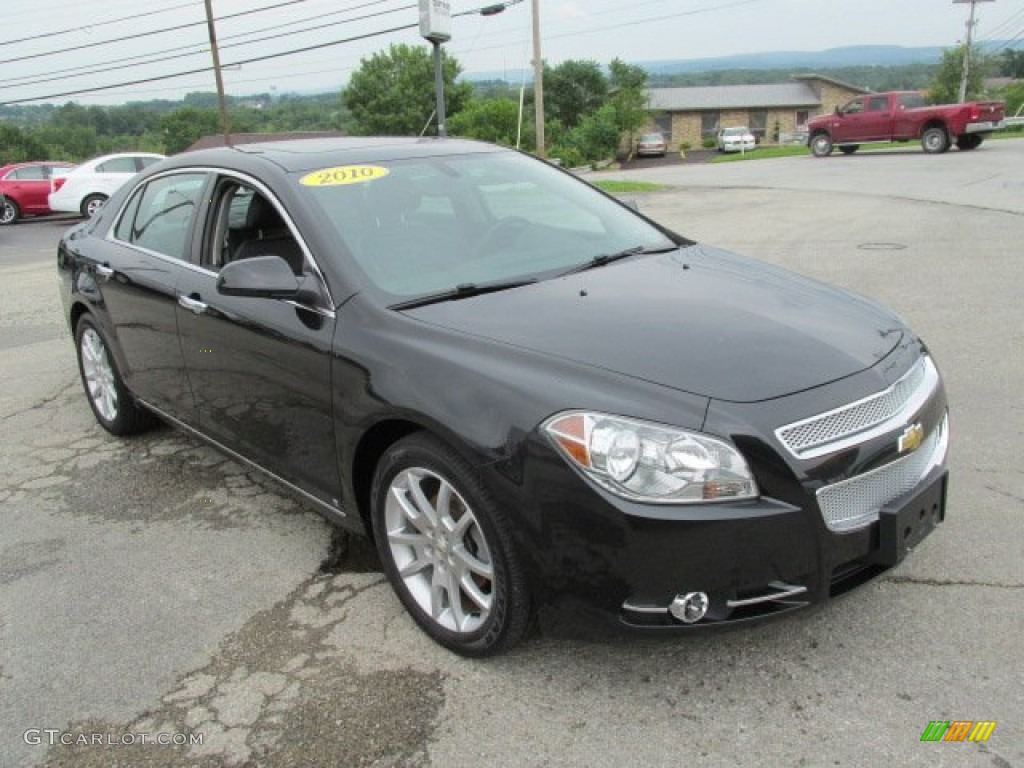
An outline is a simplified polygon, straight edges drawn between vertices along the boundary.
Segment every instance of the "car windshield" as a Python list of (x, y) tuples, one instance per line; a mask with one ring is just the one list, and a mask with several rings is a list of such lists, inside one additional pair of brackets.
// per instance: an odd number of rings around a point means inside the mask
[(646, 134), (642, 135), (640, 141), (647, 143), (654, 143), (663, 141), (663, 136), (660, 134), (653, 133), (651, 134)]
[(735, 127), (733, 128), (727, 128), (723, 130), (724, 135), (729, 136), (741, 136), (749, 132), (747, 130), (745, 127)]
[(337, 236), (372, 283), (389, 294), (402, 298), (425, 296), (444, 291), (554, 276), (612, 254), (668, 249), (676, 245), (663, 232), (601, 193), (541, 161), (510, 151), (410, 159), (334, 167), (294, 174), (296, 185), (326, 216)]

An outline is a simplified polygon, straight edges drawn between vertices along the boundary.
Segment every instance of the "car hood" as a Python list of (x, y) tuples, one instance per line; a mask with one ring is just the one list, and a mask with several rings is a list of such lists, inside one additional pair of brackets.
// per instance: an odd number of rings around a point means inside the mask
[(664, 255), (638, 256), (591, 270), (506, 291), (405, 310), (407, 315), (425, 322), (721, 400), (751, 402), (779, 397), (850, 376), (878, 363), (899, 343), (906, 329), (897, 317), (873, 302), (771, 266), (698, 244)]

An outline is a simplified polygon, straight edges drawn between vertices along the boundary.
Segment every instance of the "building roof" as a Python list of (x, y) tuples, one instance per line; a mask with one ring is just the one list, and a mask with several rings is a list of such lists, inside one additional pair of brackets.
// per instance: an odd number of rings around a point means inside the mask
[(648, 90), (650, 109), (672, 111), (687, 111), (787, 107), (820, 107), (821, 100), (811, 87), (802, 81), (796, 83), (668, 88), (656, 88)]
[(656, 110), (681, 111), (793, 107), (820, 107), (822, 102), (814, 83), (823, 82), (848, 90), (854, 94), (866, 94), (868, 90), (836, 79), (816, 74), (805, 74), (792, 77), (797, 82), (773, 84), (662, 88), (649, 89), (650, 108)]

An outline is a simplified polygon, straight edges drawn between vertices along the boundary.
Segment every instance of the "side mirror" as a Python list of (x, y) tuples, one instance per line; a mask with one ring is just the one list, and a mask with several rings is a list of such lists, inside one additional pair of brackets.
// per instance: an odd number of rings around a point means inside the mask
[(842, 111), (838, 105), (834, 108), (834, 112), (837, 116), (842, 114)]
[(313, 304), (320, 300), (321, 294), (315, 282), (306, 276), (296, 276), (285, 260), (278, 256), (269, 255), (234, 261), (224, 266), (219, 273), (216, 284), (218, 293), (231, 296), (293, 300), (300, 303)]
[(640, 213), (640, 208), (637, 200), (630, 198), (628, 199), (622, 199), (620, 202), (625, 206), (636, 212)]

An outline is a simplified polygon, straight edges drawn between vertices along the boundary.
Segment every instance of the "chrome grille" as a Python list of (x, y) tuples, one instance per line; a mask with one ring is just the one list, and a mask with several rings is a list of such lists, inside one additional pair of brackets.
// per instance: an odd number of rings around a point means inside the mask
[(933, 467), (940, 465), (944, 462), (948, 445), (948, 416), (946, 416), (916, 451), (879, 468), (855, 477), (819, 489), (816, 494), (820, 509), (827, 526), (834, 531), (846, 531), (862, 527), (873, 522), (878, 518), (879, 510), (888, 503), (911, 491)]
[(779, 428), (775, 435), (796, 458), (809, 459), (840, 449), (844, 444), (860, 442), (892, 429), (925, 402), (937, 385), (939, 376), (929, 357), (922, 357), (902, 378), (885, 390), (862, 400)]

